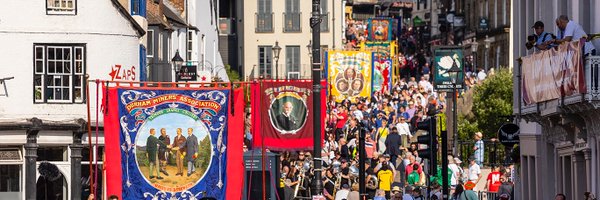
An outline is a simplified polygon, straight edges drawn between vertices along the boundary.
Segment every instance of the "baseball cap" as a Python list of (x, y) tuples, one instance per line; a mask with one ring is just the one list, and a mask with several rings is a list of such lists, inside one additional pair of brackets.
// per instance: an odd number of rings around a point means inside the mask
[(533, 24), (535, 25), (530, 28), (539, 28), (539, 27), (543, 28), (544, 27), (544, 23), (540, 21), (537, 21)]
[(390, 158), (390, 155), (388, 154), (384, 154), (383, 157), (386, 158)]
[(394, 186), (392, 189), (392, 191), (400, 191), (400, 187), (398, 186)]
[(350, 188), (348, 184), (343, 184), (342, 188), (348, 189), (349, 188)]

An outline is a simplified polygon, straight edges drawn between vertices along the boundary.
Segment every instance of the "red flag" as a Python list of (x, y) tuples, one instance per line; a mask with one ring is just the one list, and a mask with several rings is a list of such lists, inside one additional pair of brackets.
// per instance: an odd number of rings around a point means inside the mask
[(227, 182), (226, 195), (227, 199), (241, 199), (241, 194), (240, 190), (243, 186), (243, 181), (239, 178), (244, 176), (243, 171), (244, 171), (243, 160), (243, 152), (242, 148), (244, 135), (244, 128), (239, 128), (244, 126), (244, 104), (245, 106), (243, 89), (241, 88), (234, 90), (233, 106), (234, 114), (229, 113), (228, 128), (228, 138), (227, 159), (227, 177), (226, 184)]
[(113, 195), (117, 195), (122, 200), (122, 179), (121, 156), (120, 135), (120, 129), (118, 117), (119, 117), (118, 106), (118, 93), (117, 88), (109, 88), (107, 91), (105, 88), (103, 97), (108, 99), (104, 101), (108, 105), (102, 105), (107, 109), (104, 115), (105, 152), (105, 159), (104, 164), (106, 172), (106, 182), (111, 184), (106, 184), (107, 186), (106, 190), (108, 196)]

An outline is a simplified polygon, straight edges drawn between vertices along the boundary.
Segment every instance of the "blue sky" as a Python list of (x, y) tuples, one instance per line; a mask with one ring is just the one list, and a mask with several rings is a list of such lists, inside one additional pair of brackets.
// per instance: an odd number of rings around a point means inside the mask
[(200, 141), (209, 134), (208, 130), (203, 123), (199, 121), (195, 121), (191, 118), (187, 116), (181, 114), (175, 113), (168, 113), (157, 117), (151, 121), (147, 121), (143, 124), (139, 130), (137, 138), (135, 144), (138, 146), (145, 146), (147, 139), (149, 135), (149, 131), (152, 127), (156, 129), (156, 137), (160, 136), (160, 128), (166, 128), (167, 133), (170, 137), (172, 143), (174, 138), (177, 134), (176, 133), (176, 128), (182, 128), (182, 135), (186, 137), (188, 136), (187, 132), (187, 128), (192, 127), (194, 130), (194, 134), (198, 139)]

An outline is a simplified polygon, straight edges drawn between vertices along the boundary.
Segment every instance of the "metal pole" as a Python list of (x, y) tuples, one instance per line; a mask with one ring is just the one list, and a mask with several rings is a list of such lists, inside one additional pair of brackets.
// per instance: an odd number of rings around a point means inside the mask
[(313, 159), (315, 175), (312, 187), (312, 195), (318, 195), (322, 194), (322, 184), (321, 173), (322, 169), (321, 165), (320, 156), (315, 156), (321, 154), (321, 104), (321, 71), (320, 64), (321, 66), (320, 49), (320, 25), (321, 21), (320, 12), (320, 0), (312, 0), (312, 15), (310, 21), (310, 25), (312, 29), (312, 39), (313, 43), (312, 48), (312, 67), (313, 101), (313, 116), (314, 124), (313, 129), (314, 157)]
[(365, 146), (366, 128), (363, 123), (360, 123), (359, 148), (359, 189), (360, 199), (366, 199), (368, 195), (366, 191), (366, 187), (365, 172), (366, 171), (365, 166), (366, 155)]
[(454, 84), (454, 89), (452, 100), (453, 98), (453, 150), (457, 150), (456, 149), (458, 145), (458, 131), (457, 127), (458, 121), (457, 112), (457, 93), (456, 84)]
[(449, 190), (448, 175), (447, 170), (448, 172), (448, 158), (447, 154), (448, 150), (448, 140), (447, 131), (441, 131), (441, 135), (442, 151), (441, 159), (442, 163), (441, 162), (442, 176), (442, 199), (444, 200), (448, 200), (449, 196)]

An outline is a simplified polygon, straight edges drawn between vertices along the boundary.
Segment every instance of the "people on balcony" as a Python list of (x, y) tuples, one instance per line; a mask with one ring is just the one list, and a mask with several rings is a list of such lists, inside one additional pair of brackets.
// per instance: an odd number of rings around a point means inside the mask
[(545, 31), (544, 28), (544, 23), (541, 21), (537, 21), (532, 27), (534, 30), (537, 37), (536, 43), (535, 44), (535, 48), (538, 50), (544, 50), (549, 49), (556, 46), (556, 45), (551, 43), (549, 44), (546, 42), (557, 38), (554, 34)]
[[(558, 28), (556, 35), (558, 38), (547, 42), (547, 44), (552, 44), (550, 43), (559, 44), (564, 42), (577, 41), (583, 38), (587, 38), (587, 35), (580, 24), (568, 19), (567, 15), (560, 15), (556, 20), (556, 24)], [(584, 57), (591, 55), (596, 55), (596, 49), (590, 41), (586, 41), (584, 47)]]

